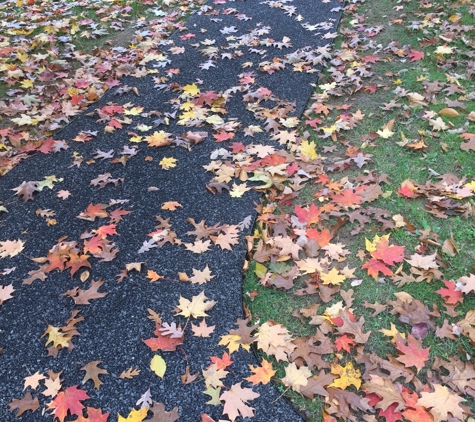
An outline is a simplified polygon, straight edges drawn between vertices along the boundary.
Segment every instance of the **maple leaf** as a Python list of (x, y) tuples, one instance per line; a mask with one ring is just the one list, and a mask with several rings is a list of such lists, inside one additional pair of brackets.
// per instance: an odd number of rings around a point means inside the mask
[(205, 312), (209, 310), (215, 305), (216, 301), (207, 301), (207, 297), (205, 295), (203, 290), (198, 296), (193, 296), (191, 301), (187, 299), (180, 296), (179, 301), (179, 305), (176, 307), (181, 311), (176, 314), (178, 315), (182, 315), (185, 317), (189, 317), (196, 318), (209, 316)]
[(376, 280), (380, 271), (384, 275), (390, 276), (394, 275), (392, 271), (381, 261), (373, 258), (372, 258), (362, 266), (362, 269), (367, 269), (368, 271), (368, 275), (372, 276)]
[(363, 333), (363, 327), (365, 320), (363, 316), (357, 321), (353, 321), (347, 311), (342, 310), (338, 314), (342, 321), (342, 325), (337, 327), (339, 332), (345, 334), (352, 334), (354, 337), (354, 341), (358, 343), (363, 344), (367, 342), (372, 331), (368, 331), (367, 333)]
[(434, 418), (434, 422), (439, 422), (447, 420), (449, 412), (454, 418), (461, 420), (465, 420), (465, 414), (463, 409), (458, 405), (466, 399), (455, 394), (446, 387), (438, 384), (433, 384), (434, 391), (430, 393), (428, 392), (421, 392), (421, 397), (417, 402), (417, 406), (421, 406), (427, 408)]
[(402, 353), (404, 353), (404, 355), (397, 357), (397, 360), (404, 364), (406, 367), (415, 366), (419, 372), (425, 366), (425, 362), (429, 359), (429, 352), (430, 348), (423, 349), (420, 341), (410, 334), (409, 333), (407, 340), (407, 346), (399, 334), (396, 343), (396, 348)]
[(39, 401), (37, 397), (32, 397), (31, 393), (28, 391), (22, 399), (15, 399), (11, 401), (8, 405), (11, 412), (12, 412), (16, 409), (18, 409), (16, 416), (17, 417), (21, 416), (24, 412), (29, 410), (33, 412), (37, 410), (39, 406)]
[(254, 408), (247, 405), (247, 402), (257, 398), (261, 395), (255, 392), (250, 388), (242, 388), (240, 384), (234, 384), (231, 388), (220, 396), (220, 400), (225, 402), (224, 406), (223, 413), (228, 415), (231, 421), (234, 422), (240, 414), (244, 418), (254, 416)]
[(176, 165), (177, 159), (176, 159), (172, 157), (166, 158), (168, 157), (164, 157), (159, 163), (160, 166), (165, 170), (176, 167)]
[(344, 350), (349, 353), (351, 352), (351, 346), (355, 344), (356, 344), (356, 342), (345, 334), (345, 335), (339, 337), (335, 340), (335, 344), (338, 352), (339, 351)]
[(415, 50), (411, 50), (407, 57), (411, 58), (411, 62), (418, 61), (424, 58), (424, 52)]
[(211, 334), (214, 330), (216, 325), (210, 326), (207, 325), (205, 319), (203, 319), (199, 325), (197, 325), (191, 324), (192, 330), (194, 334), (194, 336), (201, 337), (210, 337)]
[(462, 291), (456, 290), (456, 284), (452, 281), (448, 281), (444, 280), (443, 283), (447, 286), (434, 292), (437, 293), (445, 299), (445, 304), (455, 305), (459, 303), (463, 302), (463, 296)]
[(197, 270), (193, 268), (193, 270), (192, 268), (193, 274), (189, 279), (192, 283), (203, 284), (209, 281), (213, 278), (215, 277), (215, 276), (211, 274), (211, 270), (209, 268), (207, 263), (206, 266), (203, 270)]
[(224, 385), (221, 378), (225, 378), (229, 372), (222, 369), (220, 369), (217, 364), (213, 364), (209, 366), (209, 367), (202, 371), (205, 382), (206, 387), (210, 387), (210, 386), (214, 388), (223, 387)]
[(127, 417), (125, 418), (118, 414), (118, 422), (142, 422), (145, 418), (146, 417), (148, 412), (148, 408), (142, 408), (138, 410), (132, 409)]
[(161, 350), (164, 351), (175, 351), (177, 346), (183, 344), (183, 336), (174, 338), (168, 335), (164, 335), (161, 331), (162, 326), (156, 322), (156, 328), (154, 334), (158, 337), (145, 340), (141, 340), (153, 351)]
[(345, 367), (337, 364), (331, 366), (331, 373), (340, 377), (336, 379), (328, 386), (332, 387), (336, 387), (345, 390), (348, 386), (353, 385), (358, 389), (360, 388), (361, 384), (361, 373), (359, 369), (355, 369), (352, 362), (348, 362)]
[(47, 409), (52, 409), (54, 418), (58, 418), (62, 422), (63, 422), (68, 413), (79, 416), (82, 414), (82, 410), (85, 406), (80, 402), (90, 398), (86, 392), (77, 388), (79, 386), (75, 385), (67, 388), (63, 391), (59, 392), (52, 402), (48, 405)]
[(268, 355), (273, 355), (278, 360), (288, 361), (288, 355), (294, 350), (296, 346), (290, 342), (291, 338), (290, 334), (287, 329), (287, 328), (280, 324), (274, 323), (267, 321), (259, 327), (256, 336), (258, 341), (256, 345)]
[(110, 412), (104, 413), (103, 414), (101, 409), (92, 408), (90, 407), (86, 407), (87, 418), (81, 415), (79, 417), (75, 422), (107, 422)]
[(310, 370), (305, 366), (301, 366), (299, 369), (293, 361), (285, 369), (285, 377), (281, 380), (283, 384), (291, 388), (295, 391), (300, 392), (301, 388), (306, 386), (308, 382), (307, 379), (312, 375)]
[(327, 284), (335, 285), (339, 285), (345, 281), (346, 277), (342, 274), (335, 268), (333, 268), (327, 273), (321, 272), (320, 275), (321, 280), (322, 280), (324, 285), (329, 285)]
[(396, 263), (402, 262), (404, 258), (404, 246), (389, 245), (389, 240), (383, 236), (376, 245), (375, 251), (372, 251), (371, 254), (375, 259), (379, 259), (387, 265), (393, 265)]
[(415, 267), (421, 268), (425, 270), (433, 269), (437, 269), (438, 265), (435, 261), (437, 253), (438, 252), (434, 252), (434, 254), (425, 256), (418, 254), (417, 253), (412, 255), (410, 259), (406, 259), (405, 261), (411, 265)]
[(298, 218), (301, 223), (307, 223), (309, 226), (318, 222), (319, 220), (319, 216), (322, 212), (315, 206), (316, 205), (312, 203), (310, 207), (306, 209), (299, 206), (295, 206), (294, 211)]
[(24, 378), (24, 391), (27, 387), (31, 387), (32, 389), (36, 389), (38, 386), (40, 381), (44, 380), (47, 378), (42, 374), (41, 374), (37, 371), (36, 373), (30, 376)]
[(225, 369), (230, 366), (235, 362), (233, 361), (232, 361), (231, 357), (228, 353), (224, 352), (221, 358), (220, 358), (216, 356), (211, 356), (210, 359), (211, 360), (218, 370)]
[(250, 382), (254, 385), (261, 383), (265, 385), (270, 382), (271, 378), (275, 375), (276, 371), (272, 368), (272, 363), (267, 361), (268, 360), (263, 359), (260, 366), (256, 367), (249, 365), (250, 370), (255, 374), (244, 379)]
[(92, 361), (87, 364), (80, 369), (86, 372), (84, 377), (82, 381), (82, 386), (89, 380), (93, 380), (95, 389), (99, 389), (103, 382), (99, 379), (99, 375), (104, 374), (108, 374), (108, 371), (98, 367), (98, 365), (103, 361)]

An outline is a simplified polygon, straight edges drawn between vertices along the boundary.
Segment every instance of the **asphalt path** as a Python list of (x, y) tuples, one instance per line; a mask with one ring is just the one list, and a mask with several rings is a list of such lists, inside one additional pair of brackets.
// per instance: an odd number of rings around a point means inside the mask
[[(188, 364), (192, 373), (200, 372), (210, 364), (210, 356), (221, 356), (226, 349), (217, 344), (242, 316), (242, 265), (245, 258), (245, 236), (251, 233), (252, 226), (240, 231), (239, 244), (227, 251), (213, 244), (208, 251), (197, 255), (178, 244), (169, 244), (138, 254), (140, 249), (157, 224), (156, 217), (170, 218), (172, 229), (183, 243), (193, 243), (196, 237), (185, 234), (194, 228), (186, 219), (205, 220), (208, 227), (217, 224), (237, 225), (246, 219), (253, 220), (260, 193), (248, 191), (240, 198), (232, 198), (226, 191), (214, 195), (205, 187), (213, 176), (202, 167), (209, 164), (212, 151), (229, 145), (216, 143), (209, 127), (184, 127), (171, 117), (169, 125), (153, 126), (165, 115), (130, 116), (133, 122), (112, 133), (104, 133), (105, 125), (94, 112), (110, 103), (145, 107), (143, 112), (157, 111), (173, 115), (173, 99), (181, 94), (181, 90), (161, 89), (156, 77), (165, 76), (168, 69), (179, 69), (179, 73), (170, 73), (166, 83), (181, 87), (195, 83), (201, 91), (223, 92), (241, 84), (242, 73), (254, 71), (253, 88), (265, 87), (277, 97), (296, 104), (291, 116), (299, 117), (306, 106), (317, 78), (317, 64), (312, 72), (296, 71), (291, 64), (272, 74), (259, 71), (259, 63), (278, 57), (284, 59), (296, 52), (313, 51), (330, 43), (340, 15), (340, 5), (337, 1), (298, 0), (282, 3), (296, 8), (294, 13), (269, 3), (247, 0), (206, 5), (187, 20), (186, 30), (175, 33), (163, 46), (165, 61), (148, 61), (147, 69), (157, 72), (139, 78), (126, 76), (97, 103), (65, 127), (54, 139), (67, 141), (69, 148), (54, 154), (38, 154), (23, 162), (0, 179), (0, 199), (9, 210), (0, 216), (0, 241), (21, 239), (25, 244), (22, 254), (0, 259), (0, 286), (14, 285), (13, 297), (0, 307), (0, 421), (52, 421), (50, 413), (41, 414), (41, 408), (51, 400), (33, 391), (43, 406), (35, 412), (26, 411), (19, 419), (8, 408), (8, 403), (24, 396), (24, 378), (36, 372), (61, 371), (63, 388), (81, 383), (84, 373), (80, 368), (91, 361), (104, 361), (100, 366), (108, 371), (99, 390), (94, 389), (91, 380), (81, 386), (91, 398), (83, 404), (111, 413), (109, 420), (117, 420), (117, 413), (127, 416), (139, 398), (150, 388), (153, 400), (164, 403), (168, 411), (177, 406), (182, 421), (199, 421), (202, 412), (216, 419), (227, 419), (222, 406), (208, 405), (203, 378), (185, 386), (179, 379)], [(81, 235), (107, 223), (76, 218), (91, 204), (110, 204), (112, 200), (127, 200), (108, 208), (132, 211), (116, 224), (117, 235), (109, 236), (119, 250), (115, 258), (107, 263), (91, 257), (91, 269), (82, 268), (71, 278), (70, 271), (51, 271), (45, 281), (35, 280), (30, 286), (21, 281), (41, 265), (28, 258), (44, 257), (62, 236), (82, 244)], [(189, 299), (203, 291), (216, 304), (208, 313), (207, 324), (217, 326), (209, 338), (199, 338), (187, 333), (181, 350), (170, 352), (153, 352), (141, 340), (153, 337), (154, 323), (148, 319), (147, 307), (161, 313), (163, 321), (185, 324), (185, 318), (174, 315), (180, 296)], [(255, 409), (255, 421), (301, 421), (301, 417), (272, 384), (252, 387), (260, 396), (248, 404)], [(189, 149), (174, 145), (161, 148), (148, 147), (145, 143), (131, 144), (129, 132), (140, 132), (135, 128), (140, 124), (152, 126), (144, 137), (159, 129), (180, 136), (188, 130), (205, 130), (210, 134), (205, 140)], [(56, 358), (47, 355), (43, 334), (48, 324), (59, 327), (64, 325), (75, 308), (84, 319), (76, 325), (80, 336), (73, 337), (73, 350), (60, 350)], [(233, 91), (226, 105), (226, 121), (237, 120), (242, 128), (262, 123), (247, 109), (241, 93)], [(242, 350), (232, 354), (233, 364), (223, 383), (228, 387), (250, 375), (248, 365), (259, 365), (255, 355)], [(76, 305), (64, 292), (76, 287), (87, 288), (92, 279), (105, 281), (100, 291), (108, 293), (86, 306)], [(179, 272), (192, 274), (192, 269), (203, 270), (208, 265), (214, 277), (204, 285), (167, 280), (151, 283), (145, 276), (150, 268), (168, 279), (176, 279)], [(35, 194), (33, 200), (24, 202), (12, 191), (24, 181), (40, 181), (52, 175), (61, 180)], [(96, 159), (94, 163), (85, 163), (96, 155), (96, 150), (111, 151), (117, 159), (124, 146), (137, 147), (137, 153), (128, 160), (126, 166), (111, 163), (111, 159)], [(265, 132), (247, 138), (239, 130), (232, 142), (279, 145)], [(168, 365), (162, 380), (149, 369), (150, 359), (159, 353)], [(99, 175), (107, 173), (122, 181), (100, 188), (89, 183)], [(141, 272), (132, 270), (120, 284), (115, 276), (132, 262), (144, 262)], [(57, 224), (49, 225), (35, 212), (39, 209), (54, 210)], [(72, 140), (83, 131), (98, 132), (93, 140), (82, 144)], [(117, 379), (120, 373), (131, 366), (142, 372), (131, 380)], [(164, 171), (157, 163), (165, 157), (177, 158), (177, 166)], [(218, 52), (209, 58), (200, 51), (213, 41)], [(174, 200), (182, 205), (175, 211), (162, 210), (162, 203)], [(119, 96), (117, 91), (124, 85), (136, 87), (140, 97), (131, 90)], [(64, 200), (57, 197), (58, 190), (68, 190), (72, 196)], [(81, 166), (72, 166), (74, 153), (83, 157)], [(78, 276), (87, 269), (91, 277), (83, 284)], [(265, 40), (270, 39), (290, 44), (280, 48)], [(171, 47), (185, 47), (182, 54), (170, 54)], [(8, 275), (4, 270), (15, 267)]]

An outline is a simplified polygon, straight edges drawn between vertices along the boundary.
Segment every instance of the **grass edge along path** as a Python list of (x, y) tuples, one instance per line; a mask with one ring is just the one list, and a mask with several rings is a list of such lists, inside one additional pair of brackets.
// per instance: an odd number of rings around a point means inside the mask
[[(474, 177), (474, 117), (473, 6), (472, 2), (365, 2), (353, 2), (345, 7), (336, 48), (307, 111), (307, 126), (301, 130), (315, 145), (328, 170), (314, 184), (293, 185), (286, 195), (271, 191), (263, 203), (252, 241), (254, 258), (246, 274), (244, 298), (255, 320), (273, 320), (289, 329), (298, 345), (293, 357), (298, 367), (313, 367), (316, 381), (293, 391), (281, 386), (311, 421), (347, 418), (354, 420), (427, 420), (468, 419), (474, 404), (474, 334), (475, 298), (473, 288), (475, 227), (473, 207)], [(279, 363), (277, 377), (284, 377), (292, 366)], [(418, 362), (405, 359), (406, 353), (426, 356)], [(450, 405), (444, 408), (438, 401), (445, 397)], [(342, 264), (329, 265), (329, 257)], [(324, 348), (329, 337), (333, 345)], [(335, 392), (334, 385), (347, 393)], [(282, 237), (289, 243), (284, 249)]]

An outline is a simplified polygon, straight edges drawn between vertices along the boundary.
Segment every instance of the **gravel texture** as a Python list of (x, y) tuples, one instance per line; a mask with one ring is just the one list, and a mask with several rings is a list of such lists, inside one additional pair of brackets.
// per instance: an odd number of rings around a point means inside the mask
[[(156, 89), (153, 74), (140, 78), (124, 77), (121, 84), (138, 87), (140, 98), (131, 91), (121, 96), (114, 87), (96, 104), (65, 127), (55, 138), (67, 140), (70, 149), (54, 154), (34, 156), (22, 163), (0, 179), (0, 199), (9, 210), (0, 219), (0, 241), (20, 239), (26, 243), (22, 254), (0, 260), (0, 270), (17, 267), (11, 274), (0, 276), (0, 285), (14, 284), (14, 298), (0, 306), (0, 398), (0, 421), (52, 421), (50, 413), (26, 412), (18, 419), (8, 408), (8, 403), (23, 396), (23, 378), (36, 372), (62, 371), (63, 388), (81, 383), (84, 373), (79, 369), (90, 361), (103, 360), (102, 367), (110, 373), (101, 377), (104, 383), (97, 391), (90, 380), (81, 387), (92, 397), (83, 404), (111, 413), (109, 420), (117, 420), (117, 412), (126, 417), (140, 397), (150, 387), (154, 401), (165, 403), (167, 411), (178, 405), (180, 421), (200, 421), (200, 413), (207, 413), (215, 419), (225, 419), (222, 406), (207, 405), (208, 397), (202, 393), (205, 387), (202, 377), (192, 384), (183, 385), (179, 377), (189, 364), (192, 373), (199, 372), (210, 364), (210, 356), (221, 356), (226, 349), (217, 344), (242, 315), (242, 266), (245, 255), (244, 237), (250, 233), (251, 227), (241, 232), (239, 245), (228, 251), (213, 245), (207, 253), (195, 254), (180, 246), (169, 244), (142, 254), (137, 254), (148, 233), (154, 231), (156, 215), (171, 219), (172, 228), (183, 242), (192, 242), (195, 238), (185, 234), (194, 228), (186, 219), (205, 220), (208, 226), (216, 224), (237, 224), (249, 216), (255, 217), (254, 207), (261, 195), (250, 190), (241, 198), (232, 198), (226, 193), (212, 195), (205, 187), (212, 177), (201, 167), (209, 163), (211, 151), (226, 145), (216, 143), (211, 136), (188, 151), (181, 147), (149, 148), (144, 144), (138, 144), (138, 153), (123, 166), (103, 159), (87, 165), (97, 149), (104, 151), (114, 150), (117, 158), (124, 145), (130, 145), (128, 132), (141, 123), (150, 125), (153, 118), (131, 116), (133, 123), (111, 134), (104, 133), (104, 124), (87, 114), (110, 102), (143, 106), (145, 112), (153, 110), (164, 112), (171, 110), (168, 101), (180, 93)], [(270, 75), (258, 71), (256, 64), (307, 46), (314, 48), (332, 41), (321, 36), (336, 29), (340, 5), (334, 0), (326, 2), (299, 0), (289, 2), (305, 20), (300, 21), (258, 1), (248, 0), (214, 5), (219, 14), (210, 16), (197, 11), (186, 22), (187, 31), (175, 33), (171, 39), (175, 45), (185, 47), (184, 54), (168, 55), (171, 62), (160, 68), (155, 61), (146, 65), (163, 76), (165, 69), (174, 68), (181, 70), (169, 80), (182, 85), (198, 82), (201, 91), (224, 91), (237, 84), (245, 62), (254, 62), (255, 86), (269, 88), (276, 96), (295, 102), (295, 116), (299, 117), (305, 107), (317, 78), (316, 73), (294, 72), (290, 67)], [(44, 282), (37, 280), (30, 285), (21, 284), (29, 271), (38, 268), (38, 264), (28, 258), (44, 257), (52, 246), (62, 237), (80, 242), (81, 234), (105, 224), (105, 220), (85, 221), (75, 217), (90, 204), (109, 203), (113, 199), (127, 199), (122, 208), (133, 211), (117, 224), (117, 234), (110, 237), (121, 250), (113, 261), (104, 263), (92, 257), (91, 277), (84, 284), (79, 281), (80, 270), (71, 278), (69, 271), (52, 271)], [(207, 297), (217, 302), (207, 318), (207, 324), (217, 326), (209, 338), (193, 337), (188, 326), (182, 352), (152, 352), (141, 340), (153, 337), (154, 325), (147, 317), (147, 307), (160, 312), (164, 322), (186, 322), (172, 312), (181, 296), (189, 299), (204, 290)], [(206, 70), (198, 66), (207, 60), (192, 44), (215, 39), (217, 47), (229, 44), (225, 37), (242, 35), (259, 26), (271, 28), (266, 36), (278, 40), (288, 36), (293, 44), (291, 48), (255, 47), (264, 50), (265, 57), (243, 46), (241, 58), (216, 60), (216, 66)], [(252, 387), (261, 396), (249, 403), (256, 411), (255, 421), (270, 422), (303, 420), (273, 385)], [(60, 350), (56, 358), (47, 356), (43, 334), (48, 325), (63, 326), (75, 308), (85, 320), (76, 325), (81, 336), (73, 338), (74, 350)], [(151, 284), (145, 276), (148, 268), (168, 278), (177, 278), (178, 271), (191, 274), (193, 268), (202, 270), (207, 264), (215, 277), (204, 285), (160, 280)], [(77, 286), (84, 288), (99, 278), (105, 281), (100, 291), (107, 292), (107, 296), (93, 301), (87, 306), (76, 305), (64, 292)], [(229, 387), (250, 375), (248, 365), (259, 365), (254, 355), (241, 350), (231, 355), (234, 362), (224, 383)], [(42, 180), (51, 174), (63, 180), (35, 195), (33, 201), (23, 202), (11, 190), (25, 181)], [(234, 117), (245, 126), (259, 123), (245, 108), (240, 95), (236, 93), (227, 105), (228, 119)], [(124, 182), (99, 189), (89, 184), (92, 179), (109, 171), (114, 178), (124, 178)], [(168, 366), (163, 381), (148, 368), (154, 353), (163, 356)], [(131, 271), (121, 284), (115, 277), (128, 263), (144, 261), (142, 272)], [(38, 209), (52, 209), (56, 214), (57, 225), (49, 226), (34, 212)], [(98, 131), (98, 136), (93, 140), (82, 144), (72, 141), (83, 130)], [(142, 369), (140, 375), (130, 380), (118, 380), (118, 374), (130, 367)], [(311, 32), (301, 27), (303, 23), (331, 22), (329, 29)], [(177, 158), (177, 167), (163, 171), (157, 163), (164, 157)], [(152, 129), (182, 134), (191, 128), (173, 124)], [(163, 203), (174, 200), (183, 206), (173, 212), (160, 209)], [(234, 8), (252, 19), (239, 21), (234, 14), (222, 14), (227, 8)], [(73, 150), (85, 158), (80, 167), (71, 167)], [(66, 201), (56, 197), (58, 190), (69, 190), (72, 194)], [(268, 136), (264, 133), (255, 136), (251, 141), (266, 143)], [(224, 35), (220, 30), (234, 25), (236, 32)], [(197, 35), (191, 40), (180, 39), (188, 31)], [(50, 399), (34, 392), (43, 406)], [(238, 134), (232, 141), (250, 142)], [(145, 161), (146, 156), (152, 156), (154, 161)], [(158, 190), (148, 191), (154, 185)]]

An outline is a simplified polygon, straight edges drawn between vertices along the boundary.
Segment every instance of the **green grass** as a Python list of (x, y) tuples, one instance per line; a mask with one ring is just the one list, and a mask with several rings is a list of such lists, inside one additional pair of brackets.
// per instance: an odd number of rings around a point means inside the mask
[[(404, 180), (409, 179), (421, 184), (439, 181), (433, 172), (441, 174), (452, 173), (460, 178), (465, 176), (469, 182), (475, 175), (475, 154), (460, 150), (461, 139), (458, 133), (445, 130), (432, 134), (432, 128), (424, 114), (427, 110), (432, 110), (436, 119), (440, 110), (446, 107), (446, 99), (459, 100), (460, 94), (439, 93), (427, 100), (427, 106), (411, 105), (408, 100), (397, 96), (395, 89), (418, 93), (424, 93), (424, 82), (447, 82), (447, 75), (462, 75), (465, 71), (463, 63), (466, 59), (461, 52), (470, 50), (461, 39), (451, 44), (456, 47), (453, 64), (448, 66), (433, 53), (440, 42), (424, 48), (419, 45), (423, 38), (438, 37), (439, 27), (412, 30), (407, 28), (411, 21), (421, 20), (434, 9), (420, 9), (417, 2), (393, 2), (385, 0), (357, 3), (356, 13), (373, 26), (384, 25), (386, 29), (372, 40), (384, 47), (396, 39), (400, 48), (406, 45), (412, 50), (424, 51), (425, 58), (417, 62), (397, 57), (389, 51), (381, 51), (377, 54), (382, 60), (371, 65), (374, 77), (362, 80), (362, 86), (377, 85), (378, 89), (372, 96), (363, 89), (353, 94), (353, 86), (342, 86), (344, 95), (338, 98), (334, 97), (324, 103), (335, 106), (328, 116), (310, 114), (309, 118), (318, 117), (324, 121), (320, 126), (330, 127), (345, 111), (336, 108), (344, 104), (351, 104), (350, 112), (362, 111), (366, 118), (350, 131), (340, 130), (336, 143), (329, 138), (323, 139), (309, 126), (300, 129), (310, 131), (310, 137), (317, 145), (317, 150), (322, 150), (324, 146), (338, 146), (335, 152), (321, 155), (344, 157), (345, 149), (344, 142), (361, 148), (365, 154), (372, 154), (372, 162), (361, 170), (353, 167), (342, 172), (328, 175), (336, 182), (347, 176), (350, 181), (364, 170), (371, 169), (388, 174), (390, 184), (381, 186), (389, 196), (380, 198), (368, 205), (389, 211), (391, 215), (401, 214), (416, 230), (391, 229), (391, 243), (405, 246), (405, 257), (409, 258), (420, 244), (421, 231), (430, 229), (435, 236), (431, 238), (440, 245), (452, 236), (458, 250), (454, 257), (443, 253), (440, 246), (429, 245), (429, 254), (438, 251), (443, 264), (440, 268), (444, 278), (399, 286), (388, 277), (383, 277), (380, 282), (370, 277), (361, 267), (363, 263), (356, 255), (359, 250), (365, 250), (365, 237), (371, 240), (376, 235), (382, 235), (377, 223), (369, 223), (359, 235), (351, 236), (350, 232), (358, 223), (344, 225), (332, 241), (342, 242), (350, 252), (344, 264), (356, 269), (355, 276), (363, 281), (360, 286), (351, 287), (351, 280), (345, 281), (341, 289), (354, 291), (352, 309), (355, 314), (365, 318), (364, 332), (372, 331), (364, 351), (383, 357), (397, 353), (389, 338), (379, 331), (394, 324), (401, 333), (411, 333), (411, 326), (398, 320), (399, 315), (391, 315), (391, 307), (373, 317), (374, 310), (364, 307), (364, 302), (385, 304), (396, 299), (395, 292), (406, 292), (432, 309), (435, 304), (442, 316), (430, 319), (440, 328), (446, 318), (451, 324), (459, 321), (468, 310), (475, 309), (475, 294), (464, 295), (464, 301), (456, 307), (458, 317), (450, 317), (445, 313), (444, 300), (436, 291), (445, 285), (442, 280), (454, 280), (475, 272), (475, 222), (473, 218), (464, 219), (460, 216), (449, 216), (443, 220), (432, 215), (424, 208), (429, 199), (423, 197), (411, 199), (401, 197), (396, 192)], [(255, 276), (252, 264), (245, 280), (245, 291), (256, 290), (258, 294), (253, 302), (247, 301), (255, 320), (272, 319), (284, 325), (296, 336), (303, 336), (315, 328), (292, 316), (293, 311), (303, 308), (306, 303), (321, 303), (318, 314), (323, 314), (326, 308), (342, 299), (337, 293), (329, 304), (322, 304), (318, 295), (299, 297), (293, 296), (293, 290), (286, 292), (270, 287), (261, 286)], [(425, 383), (428, 369), (436, 356), (446, 359), (455, 356), (475, 355), (475, 348), (466, 336), (461, 335), (457, 340), (439, 339), (432, 330), (422, 341), (423, 348), (430, 348), (430, 361), (418, 376)], [(465, 126), (468, 113), (475, 110), (475, 103), (461, 99), (466, 106), (465, 110), (458, 109), (460, 116), (455, 118), (441, 117), (446, 124), (474, 134), (475, 128), (474, 121)], [(309, 420), (321, 420), (321, 399), (310, 401), (298, 394), (286, 392), (296, 406), (313, 414)], [(451, 10), (449, 2), (438, 4), (437, 16), (442, 20), (457, 12), (462, 15), (461, 24), (472, 25), (474, 20), (463, 7)], [(301, 190), (294, 203), (284, 209), (291, 213), (295, 205), (307, 205), (315, 201), (314, 194), (320, 187), (310, 184)], [(367, 141), (368, 135), (382, 129), (391, 119), (395, 119), (392, 138)], [(402, 140), (402, 134), (409, 140), (418, 141), (423, 138), (428, 147), (422, 151), (413, 151), (397, 144)], [(474, 81), (458, 77), (459, 82), (467, 94), (475, 90)], [(353, 14), (343, 16), (341, 27), (351, 29), (356, 20)], [(338, 37), (334, 49), (345, 49), (350, 38)], [(394, 99), (402, 107), (389, 110), (381, 109)], [(320, 83), (332, 83), (331, 74), (324, 71)], [(408, 16), (400, 23), (387, 24), (404, 13)], [(408, 274), (411, 266), (404, 262), (402, 270)], [(465, 404), (474, 408), (475, 402), (471, 397)], [(359, 52), (361, 56), (374, 54), (369, 50)], [(400, 12), (394, 9), (400, 5), (405, 7)], [(475, 206), (473, 199), (469, 198), (469, 202)], [(323, 92), (317, 86), (316, 93)]]

